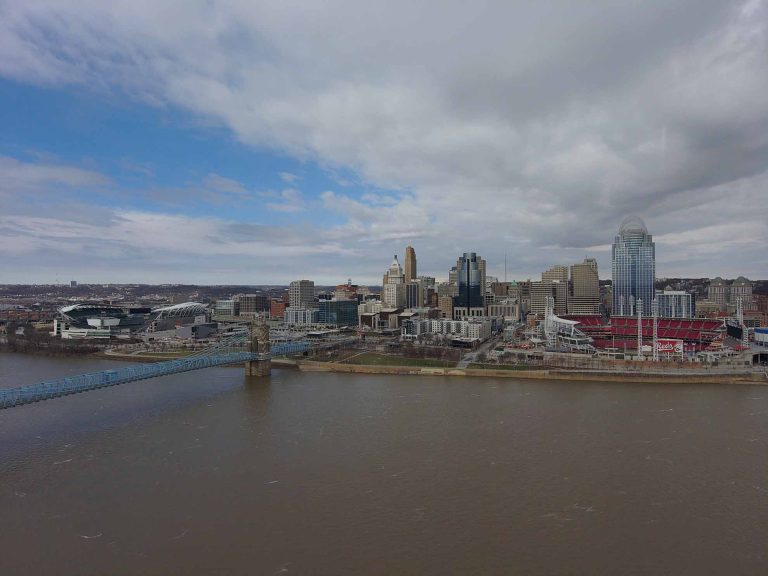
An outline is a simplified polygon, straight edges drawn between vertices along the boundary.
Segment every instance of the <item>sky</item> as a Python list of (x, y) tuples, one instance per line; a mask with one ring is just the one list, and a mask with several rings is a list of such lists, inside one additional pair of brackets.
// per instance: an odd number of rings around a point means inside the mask
[(279, 285), (303, 277), (321, 284), (379, 284), (393, 257), (411, 244), (416, 250), (419, 274), (443, 278), (462, 252), (475, 251), (488, 261), (488, 274), (503, 278), (505, 255), (508, 279), (538, 278), (549, 267), (597, 257), (601, 278), (610, 278), (610, 246), (624, 216), (640, 215), (656, 241), (657, 277), (768, 277), (768, 1), (650, 0), (645, 2), (499, 1), (205, 1), (0, 0), (0, 283), (111, 282)]

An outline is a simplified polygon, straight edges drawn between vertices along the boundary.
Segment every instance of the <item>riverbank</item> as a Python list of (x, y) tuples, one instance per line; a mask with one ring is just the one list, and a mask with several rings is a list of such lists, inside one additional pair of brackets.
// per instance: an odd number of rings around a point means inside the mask
[[(496, 368), (481, 368), (477, 367), (459, 368), (453, 366), (421, 365), (417, 359), (411, 359), (404, 365), (377, 363), (357, 363), (318, 361), (304, 359), (276, 358), (271, 360), (274, 366), (296, 368), (304, 372), (330, 372), (364, 374), (413, 375), (422, 376), (463, 376), (522, 379), (531, 380), (551, 380), (681, 384), (713, 383), (718, 384), (759, 384), (768, 385), (768, 379), (765, 375), (747, 370), (730, 372), (701, 369), (694, 369), (686, 371), (665, 372), (646, 370), (635, 369), (631, 371), (552, 368), (521, 368), (510, 366), (500, 366)], [(94, 355), (98, 357), (116, 360), (136, 362), (159, 362), (183, 358), (193, 352), (143, 353), (133, 353), (129, 354), (105, 350)]]
[[(96, 357), (114, 360), (142, 363), (147, 363), (160, 362), (172, 360), (182, 359), (198, 351), (181, 352), (130, 353), (130, 354), (108, 350), (94, 354)], [(297, 361), (289, 358), (273, 358), (271, 364), (282, 367), (297, 367)]]
[(334, 372), (364, 374), (413, 375), (422, 376), (470, 376), (535, 380), (551, 380), (654, 383), (667, 384), (718, 383), (731, 384), (759, 384), (768, 385), (768, 378), (748, 371), (728, 373), (697, 372), (679, 373), (652, 373), (585, 370), (553, 369), (536, 369), (514, 370), (499, 369), (442, 367), (350, 364), (304, 360), (298, 363), (298, 368), (305, 372)]

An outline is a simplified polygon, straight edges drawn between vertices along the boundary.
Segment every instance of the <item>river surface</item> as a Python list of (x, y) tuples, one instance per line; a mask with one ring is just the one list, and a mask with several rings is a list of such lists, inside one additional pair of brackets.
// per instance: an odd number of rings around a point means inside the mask
[[(316, 575), (575, 574), (768, 574), (768, 387), (741, 385), (667, 385), (520, 381), (497, 379), (306, 373), (276, 368), (270, 382), (246, 379), (241, 368), (216, 368), (145, 381), (0, 411), (0, 575), (120, 575), (124, 574), (235, 575), (308, 574)], [(51, 358), (0, 354), (0, 388), (120, 365), (108, 360)]]

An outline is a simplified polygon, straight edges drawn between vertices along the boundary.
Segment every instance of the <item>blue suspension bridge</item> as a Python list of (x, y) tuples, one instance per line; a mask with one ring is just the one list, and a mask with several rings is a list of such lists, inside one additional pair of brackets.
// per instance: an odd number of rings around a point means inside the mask
[(213, 367), (241, 363), (246, 365), (246, 374), (266, 376), (270, 369), (270, 361), (272, 357), (307, 352), (319, 346), (312, 346), (308, 341), (294, 341), (269, 345), (269, 336), (266, 330), (266, 340), (258, 340), (247, 332), (225, 338), (213, 346), (179, 359), (158, 362), (137, 364), (120, 368), (62, 378), (35, 384), (0, 390), (0, 409), (10, 408), (40, 401), (146, 379)]

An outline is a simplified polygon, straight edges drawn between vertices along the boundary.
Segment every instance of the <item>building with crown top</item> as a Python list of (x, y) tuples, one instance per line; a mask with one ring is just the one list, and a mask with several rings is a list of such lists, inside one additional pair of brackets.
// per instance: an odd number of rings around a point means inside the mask
[(643, 300), (643, 314), (650, 315), (652, 301), (655, 296), (655, 244), (643, 220), (636, 216), (629, 216), (623, 220), (612, 246), (612, 289), (613, 293), (612, 312), (613, 316), (633, 316), (637, 314), (637, 302)]

